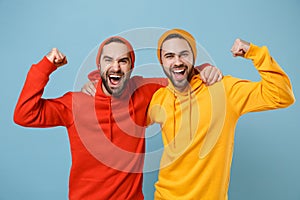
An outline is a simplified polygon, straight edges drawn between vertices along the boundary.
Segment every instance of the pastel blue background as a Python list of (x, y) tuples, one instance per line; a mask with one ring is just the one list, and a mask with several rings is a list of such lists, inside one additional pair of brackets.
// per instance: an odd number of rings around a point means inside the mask
[[(17, 200), (21, 199), (40, 200), (67, 200), (69, 168), (71, 164), (68, 139), (65, 128), (37, 129), (20, 127), (13, 122), (13, 110), (27, 73), (32, 63), (36, 63), (53, 47), (57, 47), (67, 55), (70, 64), (54, 73), (45, 91), (45, 97), (57, 97), (74, 88), (74, 84), (80, 65), (93, 48), (107, 37), (130, 29), (146, 27), (181, 28), (188, 30), (209, 53), (218, 67), (226, 74), (257, 81), (258, 75), (248, 60), (231, 58), (230, 49), (235, 38), (239, 37), (259, 45), (267, 45), (272, 55), (287, 73), (291, 79), (296, 99), (300, 97), (299, 37), (300, 33), (300, 1), (296, 0), (276, 1), (262, 0), (242, 1), (235, 0), (219, 1), (215, 0), (205, 1), (163, 1), (159, 0), (109, 1), (91, 1), (77, 0), (73, 1), (53, 0), (49, 1), (35, 0), (22, 1), (10, 0), (0, 0), (0, 54), (1, 58), (0, 89), (1, 93), (0, 100), (0, 200)], [(241, 118), (236, 129), (235, 148), (229, 194), (230, 200), (300, 200), (300, 104), (297, 102), (287, 109), (247, 114)], [(144, 183), (145, 200), (153, 199), (154, 183), (157, 177), (157, 171), (145, 174)], [(147, 150), (156, 145), (160, 146), (160, 139), (150, 138), (147, 143)]]

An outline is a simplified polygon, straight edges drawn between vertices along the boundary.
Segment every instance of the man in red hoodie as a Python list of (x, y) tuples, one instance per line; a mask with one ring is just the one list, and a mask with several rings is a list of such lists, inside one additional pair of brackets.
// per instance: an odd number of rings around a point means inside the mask
[(93, 200), (122, 199), (139, 200), (144, 199), (142, 191), (143, 168), (145, 147), (144, 139), (147, 108), (154, 92), (167, 84), (167, 80), (158, 78), (145, 78), (137, 76), (130, 78), (131, 71), (134, 67), (135, 55), (132, 47), (128, 41), (118, 36), (114, 36), (107, 39), (100, 45), (96, 61), (101, 77), (96, 87), (95, 98), (80, 92), (69, 92), (61, 97), (53, 99), (42, 99), (43, 92), (51, 73), (68, 62), (66, 58), (58, 49), (54, 48), (38, 63), (33, 65), (29, 71), (14, 112), (14, 120), (17, 124), (28, 127), (46, 127), (63, 126), (67, 128), (70, 144), (72, 159), (69, 181), (69, 199), (75, 200), (84, 199)]

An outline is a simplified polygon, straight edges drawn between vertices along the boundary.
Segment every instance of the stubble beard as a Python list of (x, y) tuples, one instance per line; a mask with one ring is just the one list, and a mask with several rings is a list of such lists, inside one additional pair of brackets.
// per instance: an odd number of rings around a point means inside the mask
[(108, 78), (109, 73), (108, 70), (107, 72), (103, 72), (101, 75), (102, 83), (109, 94), (115, 97), (120, 97), (122, 94), (125, 88), (130, 77), (130, 75), (123, 73), (122, 72), (122, 77), (120, 81), (120, 86), (117, 88), (111, 88), (108, 83), (109, 81), (109, 76)]
[[(189, 69), (186, 65), (182, 65), (178, 67), (174, 67), (170, 68), (168, 73), (167, 74), (164, 68), (163, 69), (167, 77), (169, 78), (173, 85), (176, 89), (177, 90), (181, 92), (186, 90), (189, 87), (190, 81), (192, 78), (194, 74), (193, 72), (194, 68), (192, 67), (189, 71)], [(182, 67), (186, 68), (186, 71), (187, 75), (185, 79), (181, 80), (176, 80), (172, 71), (175, 68), (179, 68)]]

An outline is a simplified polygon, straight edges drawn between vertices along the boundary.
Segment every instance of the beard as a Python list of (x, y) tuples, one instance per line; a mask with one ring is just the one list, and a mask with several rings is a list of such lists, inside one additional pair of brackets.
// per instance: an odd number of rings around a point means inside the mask
[[(127, 83), (130, 78), (130, 76), (131, 72), (125, 73), (120, 71), (116, 72), (112, 72), (106, 71), (101, 74), (102, 83), (109, 94), (115, 97), (117, 97), (121, 96), (123, 92), (127, 85)], [(117, 77), (119, 78), (116, 78)]]
[(194, 69), (193, 67), (189, 69), (187, 65), (181, 64), (183, 65), (172, 67), (167, 71), (163, 68), (166, 75), (170, 80), (175, 88), (180, 91), (184, 91), (189, 85), (191, 79), (194, 74)]

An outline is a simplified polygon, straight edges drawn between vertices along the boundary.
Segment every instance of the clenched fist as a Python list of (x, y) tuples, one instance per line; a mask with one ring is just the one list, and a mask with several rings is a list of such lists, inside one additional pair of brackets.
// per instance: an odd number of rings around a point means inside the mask
[(56, 67), (59, 67), (64, 65), (67, 64), (67, 60), (66, 56), (62, 53), (56, 48), (53, 48), (46, 56), (49, 61), (53, 63)]
[(234, 57), (235, 57), (239, 56), (244, 57), (244, 56), (248, 50), (250, 46), (250, 43), (242, 40), (238, 38), (239, 39), (236, 39), (231, 49), (231, 51)]

